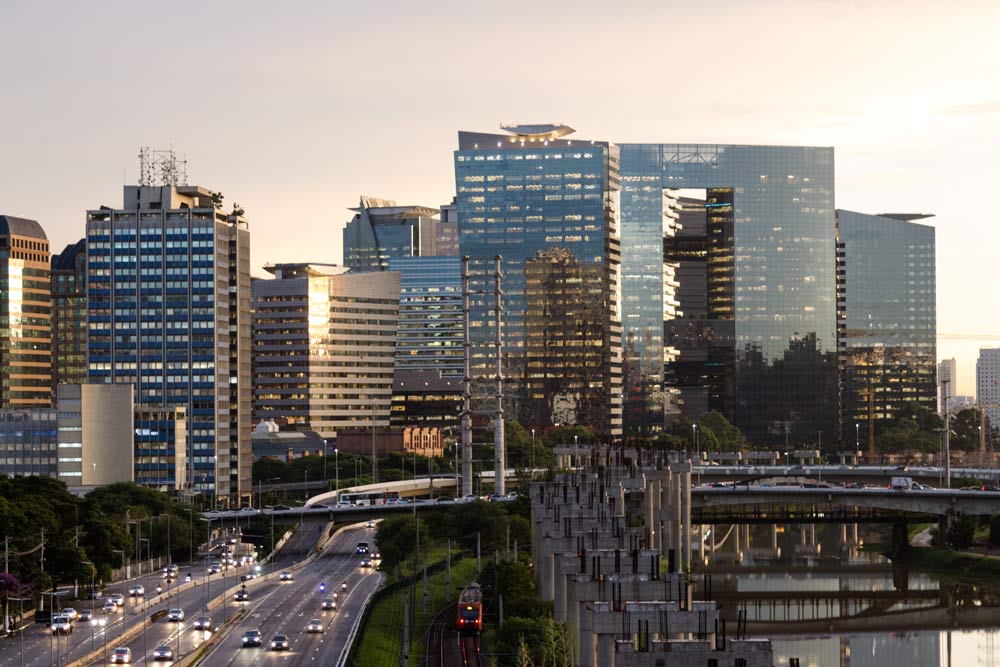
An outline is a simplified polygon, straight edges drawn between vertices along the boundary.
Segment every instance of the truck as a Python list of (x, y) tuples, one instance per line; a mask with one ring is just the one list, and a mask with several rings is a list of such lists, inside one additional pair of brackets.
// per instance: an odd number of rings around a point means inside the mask
[(891, 478), (889, 488), (891, 489), (901, 491), (907, 491), (911, 489), (913, 485), (913, 480), (909, 477), (897, 477), (895, 476)]

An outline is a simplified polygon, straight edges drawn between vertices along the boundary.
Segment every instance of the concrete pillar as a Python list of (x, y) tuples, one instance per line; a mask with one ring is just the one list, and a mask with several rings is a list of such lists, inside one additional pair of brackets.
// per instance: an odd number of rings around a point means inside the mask
[(610, 667), (614, 665), (614, 635), (606, 634), (600, 634), (597, 638), (597, 664), (601, 667)]
[(556, 623), (566, 623), (567, 585), (562, 565), (562, 559), (558, 553), (553, 557), (554, 608), (554, 619)]
[(579, 648), (579, 661), (580, 667), (595, 667), (595, 641), (596, 637), (593, 633), (593, 613), (591, 604), (583, 604), (580, 609)]
[(809, 544), (815, 547), (816, 543), (816, 528), (815, 524), (809, 524)]
[(739, 560), (741, 557), (740, 555), (742, 550), (741, 545), (741, 527), (738, 523), (732, 526), (732, 532), (735, 542), (734, 541), (736, 558)]
[(548, 601), (552, 601), (554, 593), (553, 586), (553, 554), (543, 546), (541, 552), (539, 561), (540, 579), (540, 585), (539, 592), (541, 597)]
[(778, 549), (777, 526), (775, 523), (770, 526), (771, 542), (771, 550), (776, 553)]
[(648, 548), (656, 548), (657, 544), (656, 525), (656, 508), (658, 493), (656, 487), (660, 484), (658, 480), (647, 477), (644, 498), (644, 506), (645, 512), (644, 519), (644, 523), (646, 534), (646, 544)]
[(711, 525), (709, 529), (710, 531), (710, 553), (714, 558), (716, 551), (717, 525)]
[(683, 521), (684, 523), (681, 534), (682, 541), (683, 539), (685, 571), (691, 568), (692, 564), (691, 541), (692, 536), (691, 517), (691, 476), (690, 467), (689, 465), (683, 476)]
[(671, 548), (674, 549), (678, 572), (684, 570), (682, 537), (683, 529), (683, 492), (682, 487), (683, 475), (677, 472), (673, 477), (673, 493), (674, 515), (671, 538)]

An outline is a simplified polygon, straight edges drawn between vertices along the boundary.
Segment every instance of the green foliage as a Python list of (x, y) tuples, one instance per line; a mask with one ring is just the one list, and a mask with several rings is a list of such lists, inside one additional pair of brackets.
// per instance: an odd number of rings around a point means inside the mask
[[(534, 442), (530, 431), (515, 420), (505, 420), (505, 442), (507, 453), (507, 462), (509, 467), (516, 469), (533, 467), (540, 468), (553, 467), (556, 461), (554, 453), (543, 434), (536, 430)], [(568, 440), (572, 442), (572, 436)], [(581, 442), (585, 441), (581, 437)]]
[(972, 546), (976, 529), (978, 524), (977, 517), (969, 516), (961, 516), (952, 520), (949, 527), (946, 541), (947, 545), (957, 549), (966, 549)]
[(950, 423), (953, 434), (949, 443), (952, 450), (969, 451), (978, 450), (980, 445), (979, 429), (980, 425), (980, 415), (978, 410), (973, 408), (967, 408), (958, 412), (951, 418)]
[(391, 565), (397, 564), (411, 555), (416, 545), (417, 539), (418, 525), (421, 534), (426, 535), (427, 529), (422, 520), (418, 519), (410, 514), (388, 518), (379, 523), (375, 541), (384, 563)]
[(544, 436), (544, 443), (550, 447), (561, 445), (573, 445), (575, 435), (579, 444), (589, 444), (596, 441), (593, 431), (588, 427), (579, 425), (573, 426), (568, 425), (566, 426), (558, 426), (547, 430)]
[(747, 446), (747, 442), (740, 429), (728, 421), (722, 413), (714, 410), (698, 419), (699, 432), (698, 437), (701, 451), (719, 451), (734, 452), (744, 450)]

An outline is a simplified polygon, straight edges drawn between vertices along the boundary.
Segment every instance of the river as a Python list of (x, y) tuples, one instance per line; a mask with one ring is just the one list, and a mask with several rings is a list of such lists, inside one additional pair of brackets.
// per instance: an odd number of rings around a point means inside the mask
[(728, 637), (739, 633), (773, 639), (776, 665), (807, 667), (856, 667), (905, 665), (911, 667), (1000, 665), (1000, 581), (995, 588), (948, 581), (929, 574), (912, 572), (863, 547), (880, 539), (876, 529), (857, 525), (822, 524), (777, 526), (718, 526), (713, 537), (710, 527), (703, 528), (703, 559), (698, 563), (695, 596), (715, 599), (721, 607)]

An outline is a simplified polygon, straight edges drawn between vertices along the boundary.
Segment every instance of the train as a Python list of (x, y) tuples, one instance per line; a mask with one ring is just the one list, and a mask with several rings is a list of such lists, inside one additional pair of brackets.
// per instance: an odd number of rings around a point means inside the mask
[(459, 596), (456, 626), (460, 634), (479, 634), (482, 629), (483, 616), (481, 588), (477, 582), (472, 582), (462, 590)]

